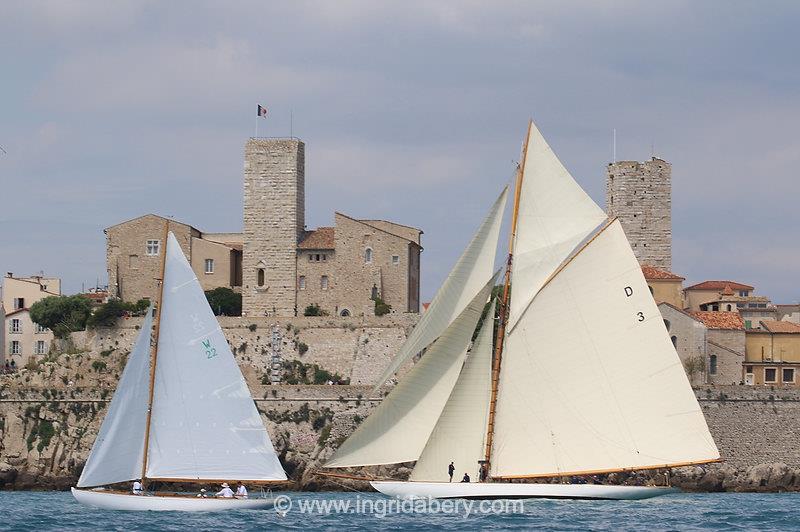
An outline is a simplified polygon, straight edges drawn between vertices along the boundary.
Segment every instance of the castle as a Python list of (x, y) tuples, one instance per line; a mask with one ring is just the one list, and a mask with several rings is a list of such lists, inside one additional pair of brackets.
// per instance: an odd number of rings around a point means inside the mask
[[(245, 147), (244, 178), (244, 231), (240, 233), (207, 233), (181, 222), (169, 220), (169, 230), (174, 233), (204, 289), (229, 287), (242, 294), (242, 315), (254, 317), (272, 316), (287, 317), (302, 315), (307, 307), (315, 305), (324, 313), (342, 316), (374, 314), (376, 299), (380, 298), (396, 312), (419, 313), (421, 230), (383, 220), (361, 220), (336, 212), (335, 226), (307, 230), (305, 223), (305, 144), (297, 138), (274, 139), (250, 138)], [(155, 297), (166, 219), (152, 213), (106, 228), (109, 293), (128, 301)]]

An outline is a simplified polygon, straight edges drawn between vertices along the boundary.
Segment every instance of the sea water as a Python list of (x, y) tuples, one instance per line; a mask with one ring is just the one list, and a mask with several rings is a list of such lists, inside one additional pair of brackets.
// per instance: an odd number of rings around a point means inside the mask
[(307, 532), (318, 530), (470, 530), (474, 529), (547, 530), (728, 530), (800, 530), (800, 494), (695, 494), (679, 493), (641, 501), (577, 501), (555, 500), (499, 501), (422, 501), (410, 504), (376, 494), (351, 493), (277, 493), (279, 510), (235, 511), (218, 513), (130, 512), (97, 510), (78, 504), (68, 492), (0, 492), (0, 529), (27, 531), (50, 530), (120, 530), (128, 532), (138, 530), (300, 530)]

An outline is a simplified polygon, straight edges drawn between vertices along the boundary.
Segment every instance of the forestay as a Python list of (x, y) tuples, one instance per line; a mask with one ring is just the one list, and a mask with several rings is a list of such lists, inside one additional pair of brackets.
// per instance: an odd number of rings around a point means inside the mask
[(494, 270), (494, 264), (500, 228), (507, 198), (507, 186), (497, 199), (476, 233), (440, 288), (427, 310), (422, 314), (417, 324), (400, 350), (376, 383), (376, 388), (384, 384), (404, 363), (430, 345), (459, 315), (481, 289)]
[(493, 347), (495, 300), (490, 307), (474, 345), (467, 355), (467, 359), (450, 396), (434, 429), (410, 476), (410, 481), (448, 481), (448, 464), (453, 461), (456, 473), (456, 480), (460, 480), (466, 471), (475, 482), (479, 479), (480, 468), (479, 461), (484, 459), (486, 431), (491, 391), (491, 366)]
[(507, 335), (501, 369), (491, 473), (494, 477), (553, 475), (633, 469), (712, 461), (720, 458), (700, 408), (619, 221), (614, 221), (597, 235), (542, 288), (515, 328)]
[(536, 126), (531, 121), (524, 162), (512, 273), (513, 294), (511, 300), (508, 328), (513, 327), (527, 306), (546, 280), (574, 249), (606, 219), (605, 213), (585, 192), (575, 181), (551, 149)]
[(77, 485), (81, 488), (98, 486), (128, 481), (138, 478), (141, 474), (144, 446), (144, 439), (149, 389), (149, 367), (153, 308), (148, 310), (109, 407)]
[(418, 459), (452, 391), (463, 364), (465, 355), (478, 320), (487, 301), (496, 278), (496, 273), (484, 286), (455, 320), (430, 347), (423, 356), (373, 412), (340, 447), (324, 467), (351, 467), (406, 462)]
[(167, 241), (165, 271), (147, 474), (150, 478), (175, 478), (263, 480), (285, 480), (286, 476), (281, 466), (238, 366), (200, 285), (174, 236), (170, 233)]

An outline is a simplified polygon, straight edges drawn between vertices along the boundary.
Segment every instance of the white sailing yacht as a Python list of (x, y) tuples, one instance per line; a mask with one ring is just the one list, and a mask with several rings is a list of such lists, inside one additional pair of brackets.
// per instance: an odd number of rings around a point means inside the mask
[[(173, 234), (165, 232), (166, 249), (162, 256), (162, 280), (154, 330), (152, 308), (147, 314), (99, 432), (73, 495), (81, 503), (105, 509), (203, 511), (266, 508), (273, 506), (273, 499), (265, 497), (243, 499), (188, 496), (148, 493), (147, 484), (152, 481), (211, 483), (241, 481), (249, 485), (285, 481), (286, 477), (236, 361), (193, 271)], [(140, 479), (145, 489), (142, 495), (101, 488), (108, 485)]]
[[(371, 485), (384, 494), (402, 497), (640, 499), (675, 491), (665, 487), (521, 482), (513, 480), (590, 475), (718, 462), (719, 453), (638, 264), (618, 220), (607, 218), (602, 209), (580, 188), (531, 121), (517, 177), (508, 258), (495, 340), (492, 319), (485, 320), (471, 351), (466, 349), (494, 281), (491, 273), (505, 198), (504, 191), (404, 346), (378, 382), (382, 384), (408, 359), (426, 348), (425, 353), (366, 421), (343, 443), (325, 467), (351, 467), (417, 461), (408, 481), (372, 480)], [(453, 461), (455, 473), (451, 483), (447, 466)], [(466, 473), (471, 482), (460, 482)]]

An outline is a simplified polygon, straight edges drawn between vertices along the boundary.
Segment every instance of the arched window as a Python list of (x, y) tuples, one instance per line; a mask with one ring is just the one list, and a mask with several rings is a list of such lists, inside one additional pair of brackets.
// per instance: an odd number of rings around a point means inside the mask
[(321, 278), (320, 282), (320, 286), (322, 290), (328, 290), (329, 286), (329, 277), (326, 275), (322, 275)]
[(677, 349), (677, 336), (673, 335), (672, 337), (671, 335), (671, 340), (675, 349)]
[(664, 323), (667, 330), (668, 331), (670, 331), (671, 325), (670, 321), (666, 319), (663, 319)]
[(654, 291), (652, 287), (653, 286), (648, 285), (649, 290), (652, 296), (653, 294), (654, 296)]
[(732, 309), (732, 306), (729, 304), (726, 305), (726, 309), (729, 313)]
[(257, 285), (260, 287), (264, 286), (265, 280), (265, 272), (263, 268), (259, 268), (257, 271)]
[(349, 310), (347, 309), (343, 309), (340, 313), (341, 316), (343, 317), (347, 317), (351, 316), (351, 314)]
[(712, 376), (717, 374), (717, 356), (712, 354), (709, 358), (709, 372)]
[(372, 248), (367, 247), (365, 250), (364, 255), (364, 262), (367, 264), (371, 263), (373, 259), (373, 252)]

